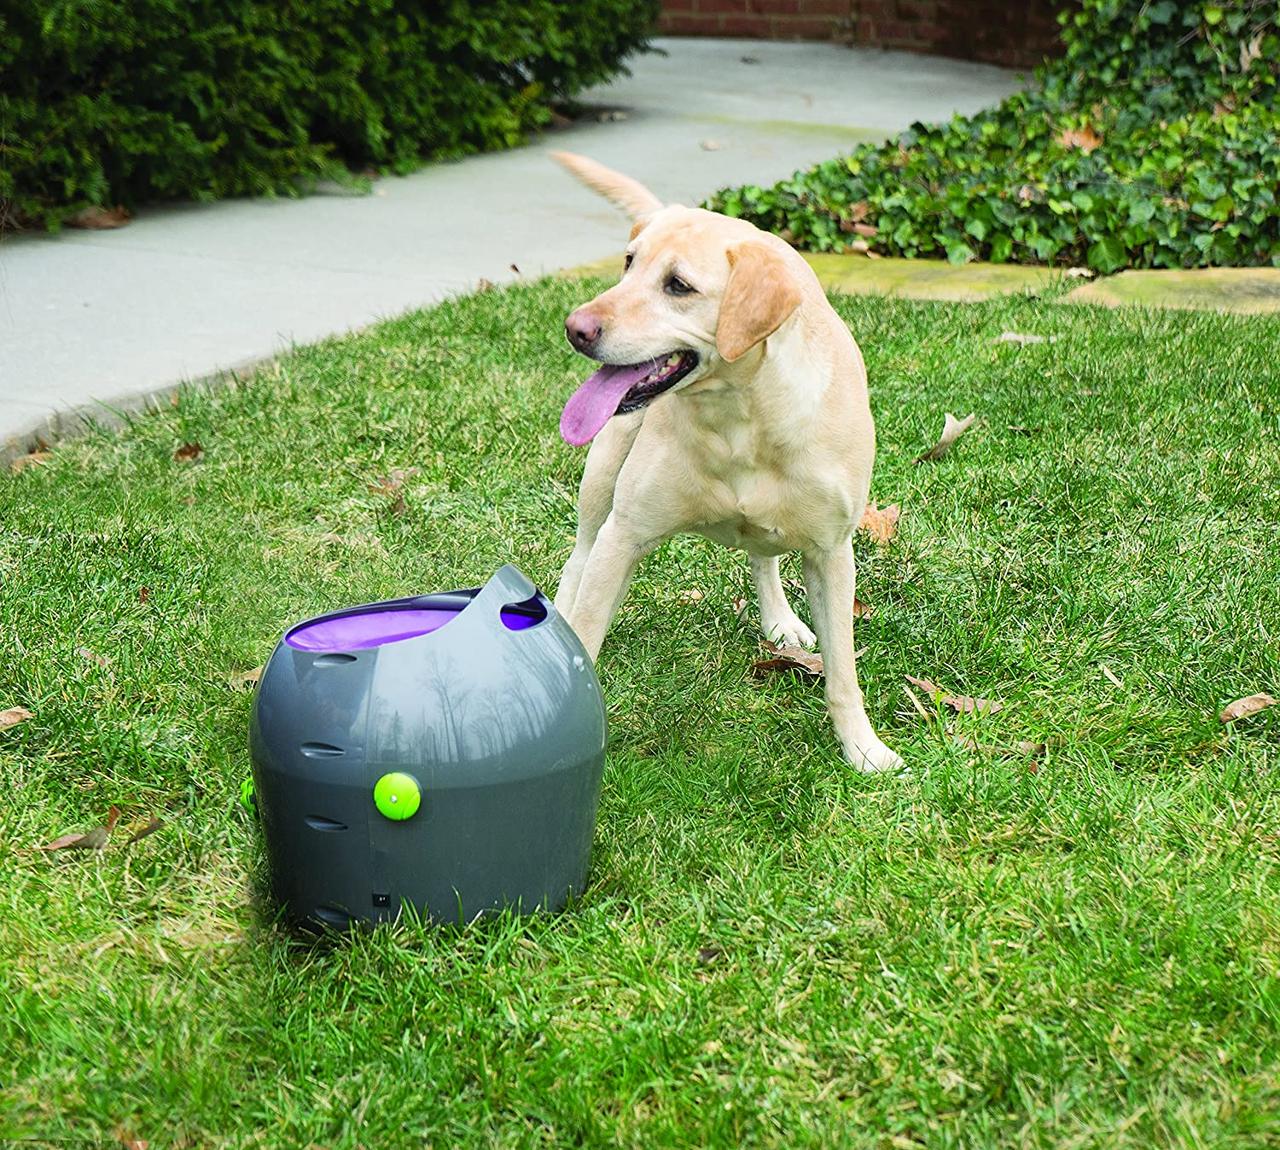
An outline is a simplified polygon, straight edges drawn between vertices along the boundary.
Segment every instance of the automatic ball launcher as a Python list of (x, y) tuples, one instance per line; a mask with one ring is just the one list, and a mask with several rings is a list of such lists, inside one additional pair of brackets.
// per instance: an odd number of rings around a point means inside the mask
[(586, 883), (606, 742), (604, 703), (591, 660), (567, 622), (519, 570), (505, 565), (484, 587), (363, 605), (302, 622), (283, 635), (265, 668), (254, 701), (251, 730), (252, 794), (264, 831), (272, 892), (294, 924), (323, 928), (393, 920), (406, 905), (435, 921), (464, 922), (509, 906), (521, 912), (561, 909)]

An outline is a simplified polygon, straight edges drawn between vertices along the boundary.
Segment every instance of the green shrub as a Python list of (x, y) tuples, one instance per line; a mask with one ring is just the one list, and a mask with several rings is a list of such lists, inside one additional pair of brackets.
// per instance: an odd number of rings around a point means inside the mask
[(708, 205), (784, 235), (800, 248), (845, 251), (860, 240), (876, 252), (901, 256), (1089, 266), (1105, 274), (1121, 268), (1280, 264), (1280, 109), (1276, 97), (1280, 57), (1280, 0), (1218, 0), (1212, 3), (1139, 0), (1086, 0), (1061, 16), (1065, 54), (1038, 70), (1035, 85), (987, 111), (934, 126), (915, 125), (886, 145), (867, 145), (768, 188), (722, 189)]
[(99, 0), (0, 0), (0, 221), (56, 224), (84, 206), (295, 191), (317, 176), (368, 166), (404, 172), (426, 159), (514, 145), (548, 118), (550, 105), (615, 72), (626, 54), (642, 46), (657, 13), (657, 0)]

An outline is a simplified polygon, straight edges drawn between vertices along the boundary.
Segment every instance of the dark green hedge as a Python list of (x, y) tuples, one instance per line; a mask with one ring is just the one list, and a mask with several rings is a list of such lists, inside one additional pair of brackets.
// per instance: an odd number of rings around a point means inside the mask
[(917, 125), (885, 145), (869, 145), (767, 188), (747, 187), (720, 191), (708, 205), (786, 235), (799, 248), (841, 251), (858, 242), (889, 255), (1089, 266), (1104, 273), (1128, 267), (1280, 264), (1280, 102), (1280, 0), (1082, 0), (1062, 15), (1065, 55), (1041, 68), (1032, 87), (989, 110), (940, 125)]
[(615, 72), (626, 54), (642, 46), (657, 14), (657, 0), (134, 0), (0, 0), (0, 222), (54, 225), (83, 206), (294, 191), (316, 177), (369, 166), (403, 172), (427, 159), (510, 146), (547, 119), (550, 105)]

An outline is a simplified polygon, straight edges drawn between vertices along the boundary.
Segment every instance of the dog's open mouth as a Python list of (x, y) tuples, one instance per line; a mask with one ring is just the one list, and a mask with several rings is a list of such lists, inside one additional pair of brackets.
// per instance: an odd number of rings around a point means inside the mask
[(566, 403), (560, 422), (561, 435), (570, 444), (580, 446), (589, 442), (613, 415), (636, 411), (673, 387), (698, 365), (698, 356), (691, 351), (676, 350), (664, 357), (630, 365), (606, 364), (590, 376)]

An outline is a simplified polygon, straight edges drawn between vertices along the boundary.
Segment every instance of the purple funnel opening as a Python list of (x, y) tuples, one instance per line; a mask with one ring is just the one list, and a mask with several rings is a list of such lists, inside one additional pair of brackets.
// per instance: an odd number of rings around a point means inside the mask
[[(376, 608), (372, 610), (322, 618), (302, 624), (290, 631), (285, 638), (286, 643), (295, 649), (312, 652), (339, 652), (373, 648), (431, 633), (443, 627), (460, 613), (460, 609), (428, 608), (400, 606)], [(521, 610), (505, 607), (501, 611), (502, 622), (509, 630), (520, 631), (536, 625), (541, 619)]]

